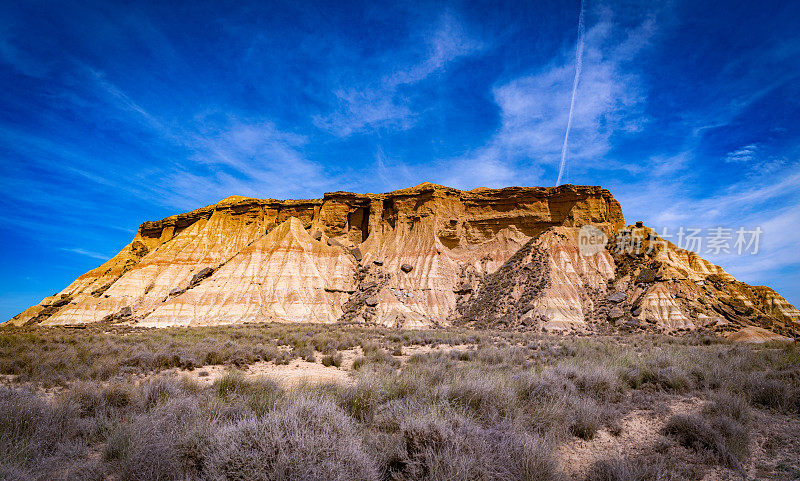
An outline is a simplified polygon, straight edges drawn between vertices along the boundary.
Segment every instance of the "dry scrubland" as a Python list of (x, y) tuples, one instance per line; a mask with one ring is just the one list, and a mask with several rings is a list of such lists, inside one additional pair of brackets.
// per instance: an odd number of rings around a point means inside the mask
[[(0, 479), (240, 480), (279, 479), (540, 479), (638, 480), (655, 479), (800, 478), (800, 348), (795, 344), (737, 345), (700, 337), (561, 337), (519, 333), (455, 330), (405, 331), (317, 325), (256, 325), (236, 327), (146, 330), (116, 328), (0, 330)], [(290, 362), (314, 363), (345, 371), (346, 382), (289, 384), (252, 375), (254, 365), (280, 367)], [(206, 383), (198, 381), (217, 365), (225, 366), (226, 373)]]

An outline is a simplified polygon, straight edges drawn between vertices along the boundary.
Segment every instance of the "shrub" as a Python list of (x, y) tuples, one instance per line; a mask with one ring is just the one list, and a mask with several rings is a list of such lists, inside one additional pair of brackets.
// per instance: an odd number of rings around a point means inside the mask
[(474, 373), (455, 379), (453, 383), (444, 387), (444, 394), (447, 400), (454, 404), (466, 408), (477, 419), (486, 421), (498, 420), (511, 411), (513, 400), (508, 396), (509, 392), (498, 378)]
[(800, 389), (793, 388), (791, 380), (785, 379), (774, 379), (769, 377), (767, 373), (763, 372), (756, 372), (749, 375), (746, 379), (743, 388), (745, 394), (754, 405), (788, 411), (793, 410), (800, 413)]
[(603, 423), (603, 414), (601, 409), (592, 399), (580, 399), (571, 410), (569, 422), (569, 430), (573, 435), (586, 440), (593, 439), (598, 430), (602, 429)]
[(672, 392), (681, 393), (685, 392), (693, 387), (693, 383), (692, 380), (685, 370), (675, 366), (670, 366), (656, 370), (656, 378), (659, 385), (666, 390)]
[(359, 343), (365, 356), (373, 352), (380, 350), (380, 345), (372, 340), (363, 340)]
[(650, 384), (655, 385), (658, 378), (657, 377), (651, 366), (638, 363), (622, 370), (620, 374), (621, 379), (634, 389), (639, 389), (646, 385)]
[(381, 381), (375, 374), (367, 372), (359, 375), (357, 381), (354, 385), (338, 386), (335, 394), (338, 403), (344, 409), (353, 417), (362, 422), (371, 422), (376, 408), (387, 399), (387, 394)]
[(324, 366), (329, 367), (333, 366), (338, 367), (342, 366), (343, 358), (341, 353), (335, 353), (324, 356), (321, 360), (321, 362)]
[(352, 367), (355, 372), (367, 366), (380, 369), (380, 368), (393, 369), (400, 367), (401, 363), (400, 361), (382, 349), (378, 348), (374, 350), (370, 350), (369, 353), (364, 356), (360, 356), (355, 359)]
[(306, 345), (301, 346), (293, 348), (292, 353), (295, 357), (299, 357), (308, 362), (315, 362), (315, 355), (313, 347)]
[(148, 410), (171, 399), (183, 397), (198, 390), (198, 386), (185, 379), (176, 379), (172, 377), (160, 376), (149, 379), (141, 384), (139, 391), (139, 402), (143, 410)]
[(359, 356), (354, 359), (352, 366), (352, 370), (356, 371), (360, 370), (367, 362), (366, 358), (363, 356)]
[(352, 421), (341, 409), (327, 400), (300, 396), (284, 406), (269, 413), (260, 419), (248, 417), (233, 424), (221, 426), (208, 455), (207, 471), (211, 479), (262, 480), (314, 480), (318, 479), (341, 480), (377, 480), (377, 470), (372, 459), (367, 453)]
[(749, 444), (749, 432), (745, 426), (731, 418), (723, 415), (711, 416), (708, 421), (697, 415), (681, 415), (673, 415), (667, 422), (663, 429), (664, 433), (673, 437), (683, 446), (702, 452), (709, 452), (724, 464), (734, 468), (741, 467), (741, 463), (748, 454)]
[(568, 366), (570, 367), (561, 366), (554, 372), (572, 381), (580, 393), (589, 396), (598, 401), (615, 401), (619, 399), (622, 393), (622, 387), (620, 383), (619, 378), (615, 372), (609, 368), (600, 366)]
[(201, 410), (197, 398), (188, 398), (169, 399), (150, 412), (137, 416), (128, 423), (119, 425), (116, 431), (110, 434), (104, 455), (106, 459), (117, 464), (120, 480), (180, 480), (197, 478), (206, 465), (207, 449), (209, 449), (211, 423)]
[(111, 410), (123, 408), (131, 404), (133, 396), (129, 384), (117, 381), (104, 385), (94, 381), (80, 381), (71, 386), (65, 395), (67, 400), (75, 403), (80, 409), (81, 416), (91, 416)]
[(638, 364), (625, 368), (620, 375), (621, 379), (634, 389), (640, 389), (646, 386), (650, 386), (671, 392), (682, 393), (694, 387), (693, 380), (685, 370), (675, 366), (666, 366), (660, 367), (655, 363)]
[(74, 407), (68, 404), (58, 404), (52, 405), (28, 391), (0, 388), (0, 474), (9, 477), (3, 479), (35, 479), (47, 474), (41, 472), (44, 467), (54, 468), (59, 465), (62, 472), (69, 472), (73, 463), (66, 451), (71, 442), (79, 433)]
[(541, 437), (520, 433), (508, 427), (491, 429), (483, 428), (452, 413), (445, 417), (431, 413), (420, 412), (416, 409), (412, 412), (406, 412), (401, 421), (398, 434), (402, 440), (400, 456), (393, 467), (401, 479), (449, 480), (516, 479), (535, 479), (544, 481), (559, 478), (555, 458), (548, 444)]
[(713, 392), (710, 397), (710, 402), (704, 406), (703, 413), (711, 417), (727, 416), (736, 421), (745, 423), (748, 422), (749, 416), (750, 408), (746, 400), (741, 396), (727, 392), (723, 391), (719, 392)]
[(231, 394), (244, 393), (248, 390), (249, 385), (241, 371), (234, 370), (226, 373), (214, 382), (213, 386), (218, 396), (222, 398), (225, 398)]

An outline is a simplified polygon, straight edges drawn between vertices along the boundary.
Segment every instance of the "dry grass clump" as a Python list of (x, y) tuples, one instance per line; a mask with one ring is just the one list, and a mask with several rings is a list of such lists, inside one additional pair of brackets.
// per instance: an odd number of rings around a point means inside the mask
[(694, 473), (682, 466), (678, 465), (676, 461), (659, 453), (655, 453), (646, 458), (626, 459), (622, 458), (601, 460), (594, 463), (585, 477), (585, 481), (682, 481), (695, 478)]
[(568, 424), (570, 433), (577, 437), (587, 440), (593, 439), (595, 435), (604, 425), (604, 409), (592, 400), (584, 398), (577, 401), (572, 407)]
[(372, 480), (378, 478), (374, 459), (368, 454), (354, 421), (337, 406), (329, 400), (302, 395), (260, 417), (247, 416), (233, 423), (222, 426), (215, 435), (207, 456), (205, 468), (209, 479), (272, 480), (276, 479), (297, 480)]
[(400, 367), (401, 362), (382, 348), (372, 348), (368, 350), (365, 349), (365, 355), (357, 357), (353, 362), (352, 369), (358, 371), (365, 367), (369, 367), (373, 369), (386, 369), (390, 370)]
[(748, 375), (742, 384), (741, 389), (751, 403), (758, 406), (777, 409), (782, 411), (800, 413), (800, 390), (797, 386), (797, 380), (800, 376), (800, 369), (792, 373), (780, 372), (755, 372)]
[(321, 364), (327, 367), (331, 367), (332, 366), (337, 367), (341, 367), (343, 361), (343, 357), (341, 353), (338, 353), (334, 351), (334, 352), (325, 356), (320, 360)]
[(98, 479), (99, 467), (85, 456), (86, 437), (79, 422), (75, 407), (69, 404), (53, 404), (48, 403), (35, 394), (25, 390), (11, 390), (0, 387), (0, 479), (18, 480), (55, 479)]
[(393, 417), (382, 422), (382, 437), (375, 437), (373, 447), (386, 456), (384, 478), (418, 480), (481, 480), (486, 479), (507, 480), (537, 479), (542, 481), (561, 479), (551, 446), (537, 435), (517, 431), (507, 426), (483, 427), (455, 411), (433, 411), (423, 405), (410, 402), (396, 405), (387, 414)]
[(704, 411), (702, 415), (688, 414), (675, 415), (670, 418), (663, 429), (664, 434), (673, 437), (683, 446), (702, 453), (709, 453), (726, 465), (733, 468), (740, 468), (749, 454), (750, 433), (747, 424), (733, 418), (730, 414), (742, 416), (741, 405), (732, 398), (715, 400), (710, 408)]
[(200, 399), (192, 397), (177, 397), (166, 401), (143, 413), (134, 415), (129, 422), (121, 423), (112, 430), (107, 437), (103, 455), (109, 469), (117, 474), (121, 480), (193, 479), (197, 477), (203, 468), (211, 430), (207, 415), (203, 413)]

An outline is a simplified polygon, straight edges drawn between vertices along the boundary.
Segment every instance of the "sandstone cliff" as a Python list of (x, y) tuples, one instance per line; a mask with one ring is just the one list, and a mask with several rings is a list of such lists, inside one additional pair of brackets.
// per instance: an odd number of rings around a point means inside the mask
[[(592, 256), (581, 255), (577, 246), (580, 226), (593, 225), (612, 238), (625, 224), (620, 205), (606, 189), (590, 186), (458, 190), (427, 183), (384, 194), (326, 193), (322, 199), (284, 201), (231, 196), (214, 205), (141, 225), (133, 241), (111, 260), (78, 278), (64, 290), (11, 319), (12, 324), (64, 325), (97, 322), (123, 322), (146, 326), (196, 325), (264, 321), (355, 322), (407, 327), (460, 324), (513, 328), (659, 330), (668, 332), (698, 329), (733, 331), (753, 325), (786, 335), (797, 335), (799, 313), (773, 290), (739, 283), (722, 269), (666, 242), (646, 254), (620, 256), (609, 247)], [(620, 300), (608, 300), (614, 293)]]

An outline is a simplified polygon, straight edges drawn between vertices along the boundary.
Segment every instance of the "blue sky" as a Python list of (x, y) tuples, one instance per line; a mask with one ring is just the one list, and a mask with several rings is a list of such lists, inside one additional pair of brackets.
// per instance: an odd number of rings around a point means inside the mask
[[(139, 223), (210, 204), (232, 194), (277, 198), (318, 198), (326, 191), (382, 192), (430, 181), (460, 188), (555, 184), (575, 71), (579, 2), (285, 2), (43, 2), (2, 2), (0, 18), (0, 317), (6, 320), (112, 256), (132, 238)], [(763, 229), (757, 255), (700, 252), (746, 282), (772, 286), (794, 303), (800, 305), (800, 241), (800, 37), (800, 2), (647, 2), (586, 0), (582, 72), (577, 89), (563, 182), (606, 186), (622, 203), (626, 219), (675, 233), (679, 227)]]

